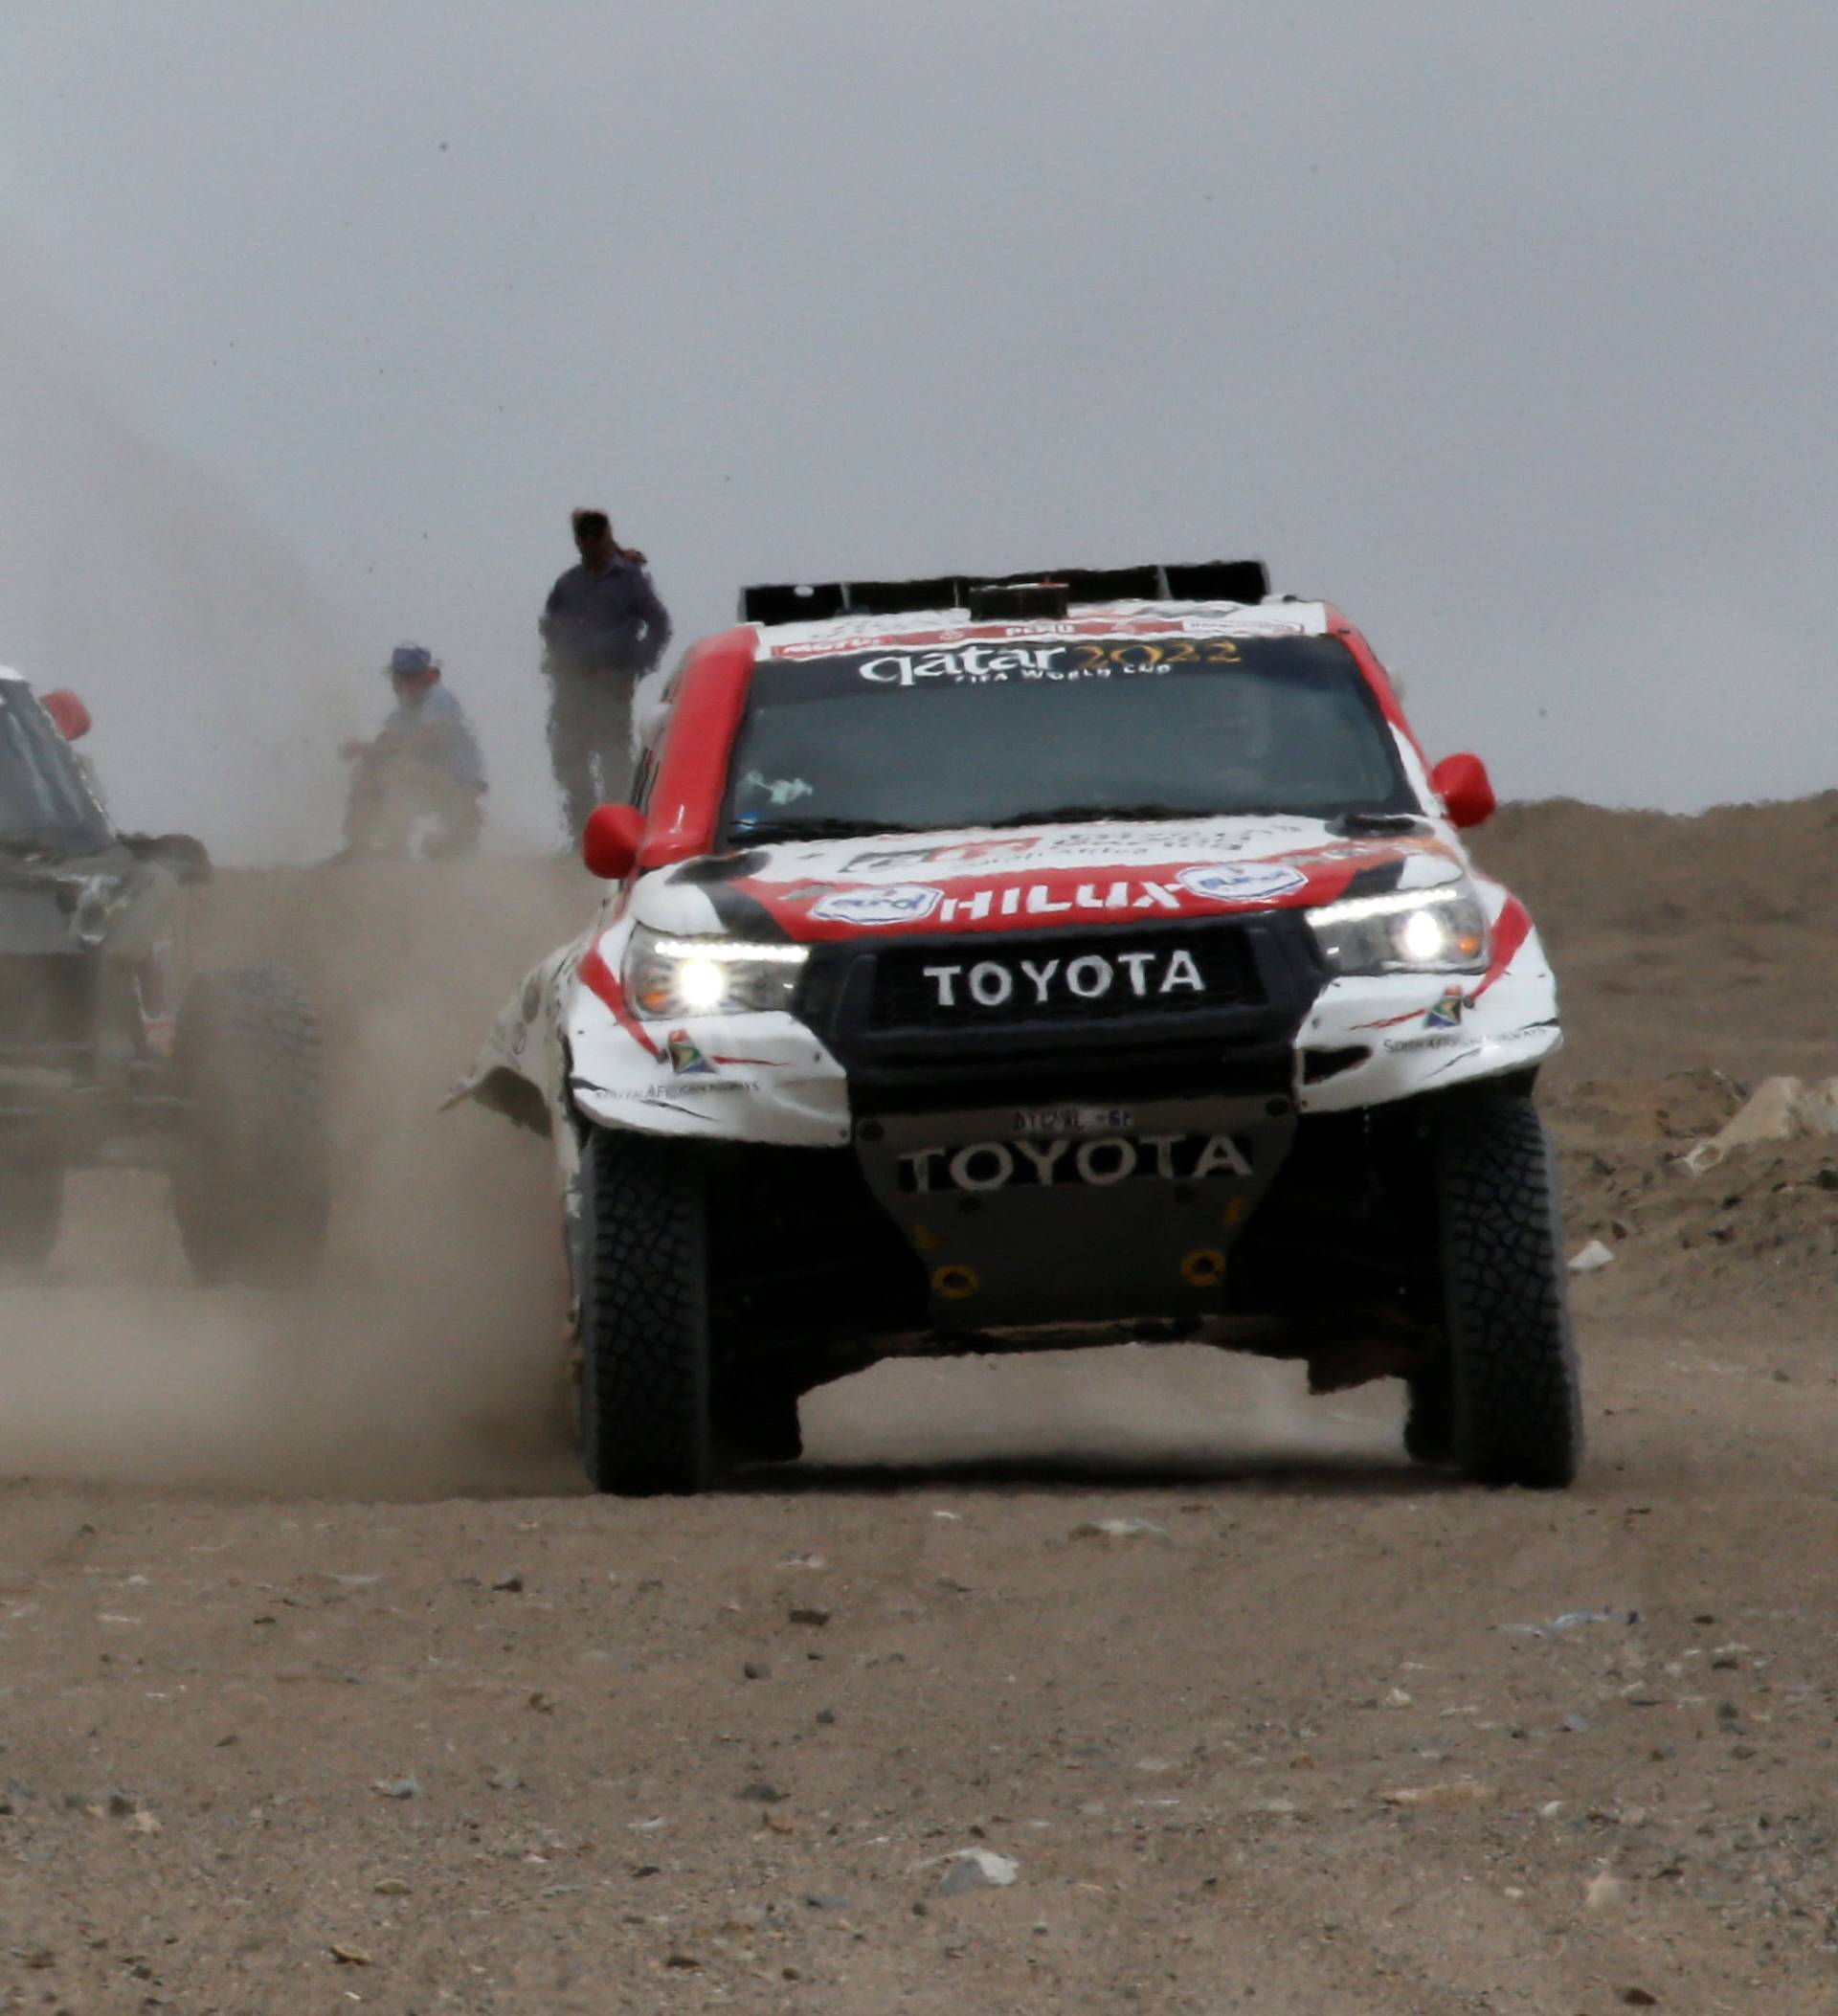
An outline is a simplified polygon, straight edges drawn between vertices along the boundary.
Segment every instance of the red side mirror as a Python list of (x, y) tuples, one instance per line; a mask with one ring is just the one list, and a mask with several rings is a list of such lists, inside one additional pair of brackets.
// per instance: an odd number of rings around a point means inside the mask
[(1484, 762), (1476, 755), (1463, 751), (1445, 758), (1430, 773), (1430, 782), (1445, 805), (1448, 818), (1458, 829), (1474, 828), (1485, 822), (1496, 809), (1496, 798)]
[(594, 877), (612, 882), (623, 882), (635, 864), (644, 827), (643, 818), (635, 807), (622, 804), (601, 804), (589, 816), (584, 831), (582, 852), (584, 863)]
[(78, 696), (68, 689), (56, 689), (41, 695), (41, 704), (66, 740), (73, 743), (86, 735), (92, 727), (92, 720), (87, 708)]

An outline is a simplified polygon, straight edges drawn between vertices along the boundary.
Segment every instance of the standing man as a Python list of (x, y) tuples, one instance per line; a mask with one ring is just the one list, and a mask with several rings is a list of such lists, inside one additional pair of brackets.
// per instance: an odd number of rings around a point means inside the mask
[(549, 736), (554, 773), (563, 796), (565, 821), (577, 840), (594, 805), (625, 798), (631, 779), (631, 699), (637, 681), (661, 659), (671, 634), (671, 621), (643, 568), (643, 554), (618, 546), (605, 511), (579, 508), (572, 513), (572, 530), (581, 564), (562, 573), (549, 594), (539, 626), (546, 647), (544, 669), (549, 684)]

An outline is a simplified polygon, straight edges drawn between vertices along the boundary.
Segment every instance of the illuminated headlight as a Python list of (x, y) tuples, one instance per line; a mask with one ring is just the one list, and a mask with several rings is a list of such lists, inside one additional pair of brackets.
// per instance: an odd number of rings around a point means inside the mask
[(807, 949), (796, 945), (751, 943), (712, 936), (667, 937), (639, 925), (633, 931), (624, 958), (623, 986), (626, 998), (643, 1019), (657, 1020), (687, 1016), (790, 1008)]
[(1341, 974), (1359, 974), (1423, 971), (1484, 972), (1490, 956), (1489, 929), (1484, 909), (1470, 884), (1465, 878), (1437, 887), (1350, 899), (1309, 911), (1309, 919), (1327, 965)]

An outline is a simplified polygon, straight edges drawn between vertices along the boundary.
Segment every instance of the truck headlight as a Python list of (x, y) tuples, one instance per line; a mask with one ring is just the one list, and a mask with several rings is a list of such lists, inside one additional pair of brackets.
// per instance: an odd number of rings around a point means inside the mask
[(1490, 934), (1485, 911), (1470, 883), (1465, 878), (1431, 888), (1348, 899), (1309, 911), (1309, 918), (1324, 959), (1339, 974), (1370, 974), (1396, 972), (1482, 972), (1490, 962)]
[(638, 925), (626, 946), (622, 980), (626, 998), (645, 1019), (791, 1008), (798, 974), (809, 953), (804, 946), (747, 942), (713, 936), (669, 936)]

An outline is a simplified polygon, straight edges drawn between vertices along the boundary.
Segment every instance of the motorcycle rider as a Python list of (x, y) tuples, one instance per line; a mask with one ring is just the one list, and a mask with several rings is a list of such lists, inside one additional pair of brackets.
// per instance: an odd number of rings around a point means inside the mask
[(549, 734), (551, 760), (570, 834), (577, 840), (595, 804), (623, 799), (631, 784), (631, 696), (639, 678), (656, 664), (668, 643), (672, 623), (643, 567), (644, 554), (617, 544), (606, 512), (583, 507), (572, 512), (572, 531), (581, 561), (555, 580), (538, 626), (546, 647), (543, 669), (549, 685)]
[(425, 817), (435, 820), (433, 835), (422, 843), (425, 859), (444, 859), (473, 852), (483, 819), (484, 766), (476, 735), (457, 698), (441, 683), (441, 666), (425, 646), (405, 642), (394, 647), (385, 672), (392, 682), (396, 705), (374, 740), (346, 742), (339, 752), (355, 766), (344, 822), (347, 853), (408, 853), (417, 820)]

